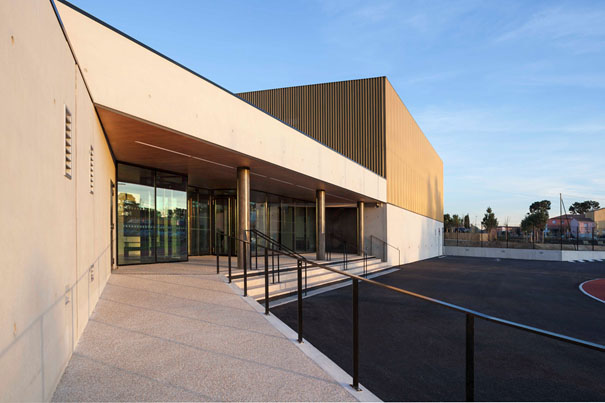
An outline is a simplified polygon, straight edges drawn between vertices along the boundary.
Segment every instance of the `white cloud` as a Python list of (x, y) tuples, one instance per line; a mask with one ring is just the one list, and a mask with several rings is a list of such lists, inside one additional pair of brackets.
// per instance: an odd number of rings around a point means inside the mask
[(531, 16), (529, 20), (497, 37), (496, 42), (520, 41), (530, 39), (534, 39), (568, 48), (576, 53), (582, 53), (603, 51), (605, 43), (605, 11), (597, 8), (586, 8), (557, 6), (543, 10)]

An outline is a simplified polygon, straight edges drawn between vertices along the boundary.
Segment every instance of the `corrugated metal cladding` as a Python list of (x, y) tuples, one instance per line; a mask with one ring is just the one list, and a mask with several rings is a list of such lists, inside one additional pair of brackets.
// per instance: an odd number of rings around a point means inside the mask
[(443, 163), (385, 76), (374, 78), (242, 93), (238, 96), (371, 170), (387, 179), (387, 202), (424, 216), (443, 222)]
[(365, 167), (382, 176), (386, 175), (384, 103), (385, 77), (356, 80), (241, 93), (237, 95), (245, 100)]
[(386, 155), (387, 201), (392, 204), (439, 221), (443, 222), (443, 162), (421, 130), (387, 79), (386, 82), (385, 94), (386, 116)]

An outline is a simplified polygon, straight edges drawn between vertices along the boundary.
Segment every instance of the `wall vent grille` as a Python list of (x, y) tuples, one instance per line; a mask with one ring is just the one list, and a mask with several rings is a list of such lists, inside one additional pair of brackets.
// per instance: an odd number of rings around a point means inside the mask
[(65, 175), (68, 179), (72, 179), (72, 170), (73, 150), (72, 143), (73, 139), (72, 126), (72, 115), (68, 107), (65, 104), (64, 112), (65, 130)]
[(94, 148), (91, 144), (90, 149), (90, 193), (93, 194), (94, 192)]

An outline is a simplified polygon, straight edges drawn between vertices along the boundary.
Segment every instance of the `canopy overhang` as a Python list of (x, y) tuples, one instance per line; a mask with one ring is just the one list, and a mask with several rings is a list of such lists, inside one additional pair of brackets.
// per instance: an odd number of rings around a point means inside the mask
[(97, 111), (117, 161), (188, 175), (189, 185), (209, 189), (235, 189), (237, 167), (249, 167), (251, 175), (251, 189), (309, 201), (314, 200), (317, 189), (326, 190), (326, 202), (333, 204), (354, 203), (358, 201), (375, 202), (379, 201), (346, 189), (323, 182), (303, 174), (199, 139), (120, 112), (100, 105), (96, 105)]

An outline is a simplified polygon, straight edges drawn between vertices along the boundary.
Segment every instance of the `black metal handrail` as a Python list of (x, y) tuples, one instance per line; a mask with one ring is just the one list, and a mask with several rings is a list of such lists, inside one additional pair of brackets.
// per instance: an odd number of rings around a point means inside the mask
[[(268, 236), (257, 230), (252, 230), (277, 248), (262, 246), (265, 250), (265, 313), (269, 315), (268, 272), (268, 251), (272, 250), (297, 259), (297, 300), (298, 320), (297, 339), (299, 343), (303, 343), (303, 267), (316, 267), (345, 276), (352, 280), (353, 328), (353, 369), (352, 386), (359, 391), (359, 311), (358, 307), (359, 301), (359, 281), (374, 285), (388, 290), (419, 299), (465, 314), (466, 324), (466, 364), (465, 368), (466, 390), (466, 401), (474, 401), (474, 322), (475, 318), (517, 329), (545, 337), (605, 353), (605, 346), (553, 332), (514, 322), (466, 308), (404, 289), (382, 283), (327, 266), (308, 259)], [(245, 243), (250, 243), (245, 240), (239, 240)]]
[[(439, 305), (458, 312), (464, 313), (466, 317), (466, 401), (474, 401), (474, 319), (476, 318), (550, 338), (598, 351), (605, 352), (605, 346), (549, 331), (499, 318), (420, 294), (382, 283), (307, 260), (307, 264), (346, 276), (352, 279), (353, 307), (353, 378), (352, 386), (359, 390), (359, 343), (358, 296), (358, 282), (360, 281)], [(303, 338), (302, 329), (302, 291), (299, 284), (298, 313), (299, 320), (298, 341), (302, 344)]]
[(384, 261), (388, 261), (388, 258), (387, 247), (390, 247), (394, 249), (398, 252), (398, 265), (401, 265), (401, 252), (399, 248), (373, 235), (370, 235), (370, 255), (376, 255), (374, 254), (373, 253), (373, 240), (377, 240), (383, 244), (383, 251)]
[[(279, 256), (284, 255), (293, 258), (299, 262), (303, 259), (306, 260), (303, 256), (293, 251), (289, 248), (259, 231), (254, 229), (246, 231), (250, 233), (255, 233), (265, 239), (270, 244), (274, 246), (261, 245), (261, 248), (264, 248), (265, 262), (265, 269), (264, 273), (265, 279), (265, 313), (269, 315), (269, 257), (268, 252), (272, 251), (272, 278), (274, 284), (275, 282), (275, 268), (273, 256), (278, 256), (278, 266), (277, 275), (279, 284), (280, 280), (280, 275)], [(251, 268), (252, 262), (246, 258), (247, 254), (246, 247), (252, 248), (252, 244), (251, 240), (243, 239), (234, 235), (227, 234), (217, 229), (217, 246), (219, 237), (223, 239), (226, 237), (237, 242), (241, 242), (243, 246), (243, 256), (237, 258), (242, 258), (243, 264), (243, 292), (244, 296), (248, 296), (247, 289), (248, 273), (247, 271), (248, 263)], [(228, 282), (232, 283), (231, 242), (227, 242), (228, 248)], [(219, 254), (219, 249), (215, 247), (217, 275), (220, 273)], [(305, 262), (305, 293), (307, 286), (307, 266)], [(258, 246), (258, 237), (255, 243)]]

